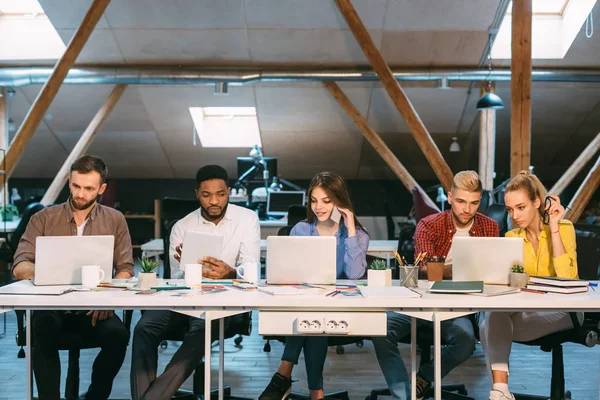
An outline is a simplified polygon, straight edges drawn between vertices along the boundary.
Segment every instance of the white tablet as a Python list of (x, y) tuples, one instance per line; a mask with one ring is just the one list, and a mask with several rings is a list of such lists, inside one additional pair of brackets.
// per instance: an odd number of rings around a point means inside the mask
[(184, 239), (180, 265), (180, 269), (184, 272), (186, 264), (196, 264), (201, 259), (205, 257), (213, 257), (217, 259), (221, 259), (221, 254), (223, 243), (223, 236), (194, 231), (186, 231), (184, 235)]

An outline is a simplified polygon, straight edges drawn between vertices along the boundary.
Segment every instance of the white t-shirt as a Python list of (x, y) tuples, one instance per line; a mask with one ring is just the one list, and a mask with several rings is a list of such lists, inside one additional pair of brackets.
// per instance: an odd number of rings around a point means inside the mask
[(83, 236), (83, 233), (86, 225), (88, 221), (88, 219), (86, 219), (83, 223), (82, 225), (77, 227), (77, 236)]
[[(464, 228), (457, 228), (455, 233), (453, 237), (470, 237), (469, 232), (473, 225), (473, 221), (470, 225)], [(451, 265), (452, 263), (452, 244), (451, 247), (445, 260), (445, 265)]]
[(184, 272), (180, 268), (179, 262), (174, 258), (176, 246), (182, 244), (185, 232), (190, 230), (219, 235), (223, 236), (223, 246), (220, 259), (233, 268), (245, 262), (260, 263), (260, 228), (259, 219), (254, 211), (230, 203), (224, 217), (217, 225), (203, 218), (200, 208), (180, 220), (174, 225), (171, 232), (169, 254), (172, 279), (180, 279), (184, 277)]

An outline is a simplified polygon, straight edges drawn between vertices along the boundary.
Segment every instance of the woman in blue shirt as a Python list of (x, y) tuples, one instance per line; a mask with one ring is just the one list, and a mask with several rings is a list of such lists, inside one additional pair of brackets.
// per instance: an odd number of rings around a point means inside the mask
[[(307, 209), (307, 219), (294, 226), (290, 235), (295, 236), (335, 236), (337, 240), (337, 248), (336, 267), (338, 279), (361, 279), (365, 274), (367, 265), (366, 256), (369, 243), (369, 237), (366, 231), (355, 217), (347, 188), (343, 180), (339, 175), (327, 171), (316, 175), (312, 180), (308, 190), (308, 197), (310, 205)], [(328, 338), (324, 336), (291, 336), (286, 338), (285, 348), (280, 366), (270, 383), (260, 396), (258, 400), (281, 400), (288, 396), (291, 391), (291, 378), (293, 366), (297, 364), (301, 351), (304, 350), (305, 362), (311, 399), (317, 400), (323, 398), (323, 368), (327, 353)], [(342, 216), (341, 220), (337, 223), (330, 219), (334, 207), (338, 208)]]

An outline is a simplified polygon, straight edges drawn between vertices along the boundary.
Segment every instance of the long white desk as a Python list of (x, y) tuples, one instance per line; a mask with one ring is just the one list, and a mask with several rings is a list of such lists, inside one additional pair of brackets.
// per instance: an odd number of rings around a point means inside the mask
[[(523, 293), (492, 297), (432, 294), (424, 292), (427, 282), (421, 282), (422, 298), (375, 297), (371, 298), (337, 296), (332, 298), (321, 295), (307, 294), (292, 296), (273, 296), (257, 291), (245, 292), (232, 289), (222, 293), (184, 297), (173, 297), (167, 291), (151, 296), (135, 294), (129, 291), (76, 292), (57, 296), (0, 295), (0, 312), (16, 309), (26, 310), (29, 319), (31, 310), (48, 309), (76, 310), (99, 309), (167, 309), (196, 316), (203, 314), (207, 320), (221, 319), (219, 374), (220, 389), (222, 389), (223, 356), (222, 352), (223, 328), (222, 317), (251, 310), (265, 311), (312, 312), (325, 314), (335, 312), (345, 313), (360, 312), (380, 313), (388, 310), (410, 315), (413, 321), (411, 332), (412, 377), (414, 394), (416, 378), (416, 329), (415, 318), (432, 320), (434, 324), (435, 370), (435, 399), (440, 400), (441, 370), (440, 365), (441, 333), (441, 321), (481, 311), (600, 311), (600, 290), (579, 295), (541, 294)], [(206, 333), (205, 395), (210, 396), (210, 328)], [(28, 374), (28, 397), (32, 392), (30, 352), (27, 352)], [(31, 343), (30, 322), (27, 326), (27, 342)], [(222, 390), (219, 394), (222, 400)]]
[[(371, 240), (369, 243), (368, 254), (386, 259), (389, 267), (390, 260), (393, 255), (393, 251), (397, 249), (398, 245), (398, 240)], [(164, 253), (163, 246), (163, 239), (155, 239), (141, 245), (142, 257), (157, 258)], [(264, 238), (261, 242), (261, 252), (264, 256), (267, 250), (267, 242)]]

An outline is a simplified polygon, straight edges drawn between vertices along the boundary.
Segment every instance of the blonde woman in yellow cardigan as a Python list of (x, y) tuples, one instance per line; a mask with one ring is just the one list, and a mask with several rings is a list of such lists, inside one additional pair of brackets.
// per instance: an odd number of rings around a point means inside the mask
[[(520, 237), (524, 239), (524, 271), (530, 275), (572, 278), (578, 278), (575, 231), (571, 222), (562, 219), (565, 210), (557, 196), (549, 195), (537, 177), (523, 170), (507, 184), (505, 196), (505, 204), (514, 225), (519, 227), (508, 232), (505, 237)], [(515, 399), (508, 389), (508, 362), (513, 341), (530, 341), (549, 334), (574, 328), (569, 313), (563, 312), (494, 312), (486, 314), (486, 319), (479, 329), (488, 367), (491, 371), (493, 386), (488, 399), (493, 400), (504, 400)], [(581, 323), (584, 314), (578, 315)]]

